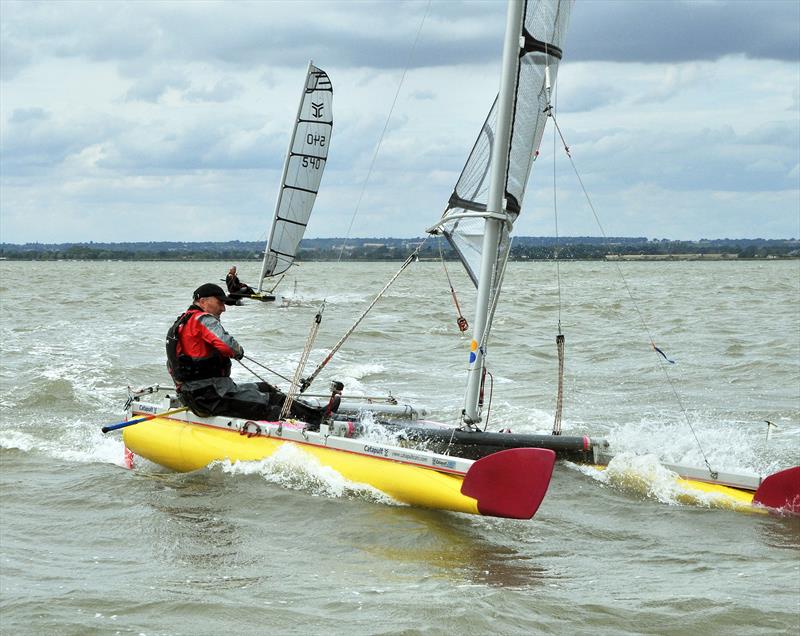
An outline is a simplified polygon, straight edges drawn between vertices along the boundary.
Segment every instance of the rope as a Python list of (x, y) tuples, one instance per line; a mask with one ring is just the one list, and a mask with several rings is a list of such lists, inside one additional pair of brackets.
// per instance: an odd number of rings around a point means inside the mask
[(461, 332), (465, 332), (469, 327), (467, 320), (464, 317), (461, 311), (456, 294), (449, 275), (445, 262), (444, 256), (441, 247), (441, 238), (439, 238), (438, 245), (441, 260), (453, 300), (458, 314), (457, 323), (458, 327)]
[(302, 373), (307, 361), (322, 320), (322, 315), (325, 305), (324, 300), (314, 319), (302, 353), (296, 369), (284, 402), (279, 419), (282, 421), (287, 417), (295, 397), (305, 383), (301, 379)]
[[(604, 240), (604, 246), (613, 253), (608, 238), (591, 199), (578, 171), (560, 127), (559, 127), (551, 106), (548, 106), (545, 110), (549, 111), (549, 116), (553, 119), (554, 125), (561, 139), (564, 149), (585, 197)], [(711, 477), (715, 479), (718, 473), (713, 470), (688, 415), (687, 411), (678, 393), (667, 367), (668, 362), (658, 357), (660, 367), (688, 426), (693, 436)], [(653, 350), (657, 350), (651, 331), (632, 292), (629, 284), (623, 273), (619, 262), (614, 262), (616, 268), (635, 310), (644, 331)]]
[(561, 426), (563, 403), (563, 386), (564, 364), (565, 338), (563, 334), (559, 333), (556, 337), (556, 342), (558, 354), (558, 380), (557, 399), (552, 435), (561, 435)]
[(373, 307), (386, 291), (406, 268), (418, 258), (418, 253), (427, 240), (427, 236), (417, 247), (401, 266), (397, 273), (391, 278), (349, 329), (334, 346), (329, 353), (308, 378), (302, 381), (300, 392), (305, 391), (321, 371), (328, 363), (343, 344), (355, 330)]

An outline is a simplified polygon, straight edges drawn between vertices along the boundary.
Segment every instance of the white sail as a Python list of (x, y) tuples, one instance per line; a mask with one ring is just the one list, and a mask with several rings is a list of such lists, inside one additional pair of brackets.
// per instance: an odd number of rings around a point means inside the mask
[[(499, 236), (498, 257), (492, 275), (496, 279), (508, 251), (510, 231), (521, 210), (526, 187), (536, 151), (540, 144), (547, 118), (545, 110), (549, 104), (549, 84), (555, 81), (572, 0), (530, 0), (526, 2), (522, 32), (525, 47), (521, 46), (512, 116), (512, 129), (505, 183), (505, 208), (501, 216), (504, 224)], [(458, 254), (474, 284), (478, 286), (489, 186), (490, 163), (497, 131), (497, 98), (492, 107), (452, 194), (437, 229), (445, 235)], [(494, 280), (492, 295), (496, 292)]]
[(293, 263), (301, 240), (305, 232), (322, 178), (327, 158), (333, 122), (332, 115), (332, 85), (326, 73), (310, 63), (285, 163), (273, 221), (265, 252), (258, 288), (261, 292), (264, 278), (278, 275), (286, 271)]

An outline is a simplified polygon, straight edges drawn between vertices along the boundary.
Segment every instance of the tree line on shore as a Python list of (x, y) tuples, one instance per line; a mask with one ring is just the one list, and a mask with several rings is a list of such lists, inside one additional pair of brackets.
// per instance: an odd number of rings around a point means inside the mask
[[(698, 241), (678, 241), (637, 237), (516, 237), (512, 245), (510, 259), (515, 261), (534, 260), (601, 260), (610, 256), (629, 257), (668, 257), (678, 255), (718, 255), (728, 258), (780, 258), (800, 256), (800, 241), (793, 239), (702, 239)], [(261, 260), (264, 243), (230, 241), (224, 242), (74, 243), (54, 244), (31, 243), (23, 244), (0, 243), (0, 258), (8, 260), (158, 260), (181, 261), (219, 260), (234, 262)], [(298, 261), (386, 261), (403, 260), (422, 242), (423, 238), (405, 239), (382, 238), (374, 239), (331, 239), (306, 239), (301, 243)], [(446, 241), (428, 241), (421, 248), (420, 257), (424, 259), (439, 259), (440, 253), (448, 260), (456, 259), (456, 254)]]

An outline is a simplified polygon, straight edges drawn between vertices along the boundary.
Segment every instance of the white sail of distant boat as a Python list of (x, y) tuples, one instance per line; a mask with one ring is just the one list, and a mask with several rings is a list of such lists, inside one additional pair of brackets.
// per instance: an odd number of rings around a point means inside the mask
[(309, 65), (294, 126), (284, 164), (279, 192), (259, 278), (258, 293), (262, 291), (265, 279), (281, 275), (289, 269), (294, 262), (299, 245), (304, 235), (319, 188), (327, 159), (333, 123), (332, 112), (333, 88), (328, 75), (312, 63)]
[(478, 290), (470, 356), (470, 373), (463, 417), (467, 423), (479, 422), (478, 401), (486, 344), (510, 248), (510, 233), (521, 210), (527, 182), (548, 116), (551, 88), (555, 81), (572, 0), (540, 0), (536, 2), (510, 2), (509, 6), (500, 90), (440, 220), (430, 231), (443, 234), (452, 245)]

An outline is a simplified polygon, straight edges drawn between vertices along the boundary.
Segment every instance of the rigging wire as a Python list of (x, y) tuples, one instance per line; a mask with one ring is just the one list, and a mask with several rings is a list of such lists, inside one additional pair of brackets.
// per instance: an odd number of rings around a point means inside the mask
[[(548, 105), (549, 115), (553, 120), (555, 128), (562, 142), (564, 149), (603, 238), (605, 247), (611, 251), (609, 240), (601, 221), (582, 179), (578, 171), (563, 134), (555, 117), (552, 107)], [(659, 367), (662, 371), (677, 403), (692, 434), (710, 475), (715, 479), (718, 473), (712, 469), (706, 454), (691, 422), (687, 411), (678, 393), (667, 366), (668, 359), (664, 356), (665, 360), (659, 359)], [(616, 268), (635, 310), (644, 331), (654, 351), (659, 351), (655, 344), (651, 331), (619, 263), (615, 261)]]
[(410, 264), (418, 259), (418, 253), (427, 240), (427, 236), (409, 256), (394, 275), (385, 285), (346, 333), (340, 339), (334, 346), (329, 353), (309, 377), (301, 382), (301, 387), (300, 391), (303, 392), (312, 382), (333, 357), (338, 350), (355, 330), (372, 308), (399, 276)]
[[(309, 377), (301, 380), (302, 370), (310, 353), (310, 344), (316, 336), (325, 302), (323, 299), (321, 310), (317, 314), (306, 344), (307, 348), (295, 373), (295, 379), (292, 383), (290, 390), (297, 390), (301, 393), (307, 389), (319, 373), (327, 364), (345, 341), (352, 333), (377, 301), (405, 268), (415, 259), (418, 252), (427, 239), (427, 237), (408, 258), (397, 273), (386, 285), (348, 331), (337, 343), (330, 352)], [(432, 0), (428, 0), (423, 16), (421, 20), (411, 47), (387, 117), (371, 160), (367, 175), (363, 183), (344, 239), (340, 248), (337, 263), (341, 261), (364, 195), (367, 186), (369, 182), (386, 132), (406, 76), (424, 24), (429, 12)], [(291, 393), (287, 398), (284, 408), (287, 412), (292, 398)]]
[(424, 24), (429, 12), (432, 0), (428, 0), (423, 16), (418, 28), (410, 50), (387, 117), (380, 135), (368, 169), (367, 175), (362, 185), (353, 214), (350, 221), (345, 238), (340, 249), (338, 260), (340, 262), (345, 249), (347, 240), (349, 238), (363, 198), (372, 173), (386, 132), (411, 62)]
[(266, 380), (259, 375), (252, 369), (243, 363), (242, 364), (241, 360), (236, 360), (241, 366), (249, 372), (255, 377), (262, 382), (267, 383)]
[[(559, 257), (560, 251), (558, 216), (557, 187), (557, 166), (556, 162), (557, 142), (556, 130), (554, 126), (553, 135), (553, 202), (554, 220), (555, 242), (554, 258), (556, 266), (557, 294), (558, 298), (558, 334), (562, 336), (562, 304), (560, 266), (560, 261)], [(556, 86), (554, 97), (554, 105), (550, 112), (555, 123), (554, 113), (557, 107), (558, 91)]]
[[(247, 355), (242, 356), (249, 361), (259, 366), (280, 378), (288, 382), (291, 382), (291, 379), (270, 368)], [(242, 366), (257, 378), (263, 382), (265, 381), (251, 369), (242, 363), (241, 360), (237, 360)]]

